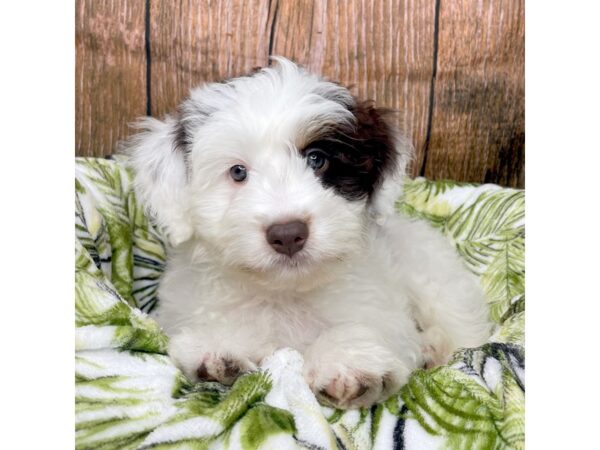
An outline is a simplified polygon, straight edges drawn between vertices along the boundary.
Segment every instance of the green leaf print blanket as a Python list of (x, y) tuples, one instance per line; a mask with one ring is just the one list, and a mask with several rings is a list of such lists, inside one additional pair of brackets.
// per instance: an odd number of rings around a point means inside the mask
[(165, 242), (134, 196), (130, 174), (119, 160), (77, 158), (76, 164), (76, 307), (76, 448), (81, 449), (253, 449), (257, 448), (352, 449), (481, 449), (524, 448), (524, 192), (491, 185), (476, 186), (451, 182), (431, 182), (421, 178), (406, 182), (402, 199), (397, 204), (398, 213), (430, 222), (453, 243), (469, 268), (480, 277), (497, 331), (485, 346), (458, 351), (448, 366), (416, 371), (397, 395), (369, 409), (341, 411), (319, 405), (301, 375), (302, 357), (291, 348), (275, 352), (258, 371), (243, 376), (230, 388), (211, 382), (192, 384), (175, 367), (166, 353), (168, 339), (148, 313), (157, 306), (157, 285), (165, 265)]

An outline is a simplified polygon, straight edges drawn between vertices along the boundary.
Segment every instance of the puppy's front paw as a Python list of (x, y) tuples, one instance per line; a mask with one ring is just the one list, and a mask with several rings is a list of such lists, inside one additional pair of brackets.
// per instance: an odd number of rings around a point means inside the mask
[(319, 377), (317, 374), (313, 379), (309, 381), (311, 388), (320, 401), (340, 409), (363, 407), (369, 406), (379, 400), (385, 389), (385, 378), (372, 374), (349, 369), (350, 370), (343, 370), (330, 377)]
[(369, 345), (361, 349), (360, 342), (349, 351), (337, 349), (331, 346), (324, 345), (314, 345), (305, 355), (304, 376), (311, 389), (320, 401), (341, 409), (371, 406), (375, 403), (386, 400), (389, 396), (397, 392), (407, 381), (412, 370), (416, 368), (419, 361), (412, 353), (406, 353), (404, 360), (395, 355), (387, 348), (375, 345)]
[(249, 360), (241, 358), (236, 358), (228, 356), (223, 356), (213, 353), (206, 353), (201, 359), (196, 369), (196, 375), (199, 380), (208, 381), (217, 381), (225, 385), (230, 385), (242, 374), (250, 371), (254, 369), (255, 365)]
[(237, 352), (228, 351), (216, 343), (189, 332), (184, 332), (171, 338), (168, 353), (175, 363), (190, 380), (197, 381), (201, 380), (208, 381), (217, 381), (230, 386), (240, 374), (257, 369), (256, 365), (249, 357), (243, 356)]

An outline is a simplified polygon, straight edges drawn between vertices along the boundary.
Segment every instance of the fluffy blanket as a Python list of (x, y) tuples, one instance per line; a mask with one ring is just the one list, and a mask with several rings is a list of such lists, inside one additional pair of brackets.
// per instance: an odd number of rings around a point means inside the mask
[(491, 185), (476, 186), (451, 182), (431, 182), (421, 178), (406, 182), (404, 196), (397, 204), (398, 212), (430, 222), (453, 243), (470, 270), (480, 276), (497, 330), (488, 343), (480, 348), (460, 350), (448, 366), (416, 371), (406, 386), (394, 397), (369, 409), (342, 411), (320, 406), (301, 376), (302, 355), (290, 349), (280, 349), (256, 372), (243, 376), (230, 388), (214, 383), (191, 384), (175, 367), (166, 353), (168, 339), (154, 320), (145, 314), (157, 306), (157, 284), (165, 265), (165, 242), (134, 196), (130, 174), (119, 160), (77, 159), (76, 168), (76, 444), (79, 449), (212, 448), (399, 449), (458, 448), (463, 449), (524, 448), (524, 192)]

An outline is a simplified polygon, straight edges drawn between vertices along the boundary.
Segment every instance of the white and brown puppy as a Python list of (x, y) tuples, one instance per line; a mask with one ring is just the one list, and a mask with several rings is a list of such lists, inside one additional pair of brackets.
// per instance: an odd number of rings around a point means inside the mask
[(487, 310), (477, 279), (467, 271), (447, 241), (426, 224), (394, 216), (394, 206), (411, 150), (372, 105), (356, 101), (346, 88), (308, 72), (286, 59), (276, 58), (277, 65), (246, 77), (206, 85), (192, 91), (175, 116), (163, 120), (143, 119), (143, 131), (128, 143), (137, 194), (168, 233), (171, 246), (167, 268), (159, 288), (160, 306), (155, 316), (171, 338), (169, 353), (185, 373), (194, 379), (218, 380), (229, 385), (241, 373), (255, 369), (264, 358), (280, 347), (292, 347), (304, 355), (306, 380), (320, 399), (342, 408), (370, 405), (389, 396), (406, 382), (410, 372), (426, 363), (444, 363), (456, 348), (478, 346), (487, 340), (491, 329)]

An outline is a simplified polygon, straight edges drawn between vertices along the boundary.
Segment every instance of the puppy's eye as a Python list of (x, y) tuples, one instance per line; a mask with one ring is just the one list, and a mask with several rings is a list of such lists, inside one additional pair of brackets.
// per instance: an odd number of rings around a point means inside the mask
[(229, 172), (232, 179), (237, 182), (241, 182), (245, 180), (247, 177), (247, 170), (245, 166), (241, 165), (235, 165), (230, 168)]
[(327, 169), (329, 162), (324, 152), (320, 150), (316, 149), (310, 149), (306, 154), (307, 162), (308, 166), (312, 168), (317, 174), (323, 173)]

